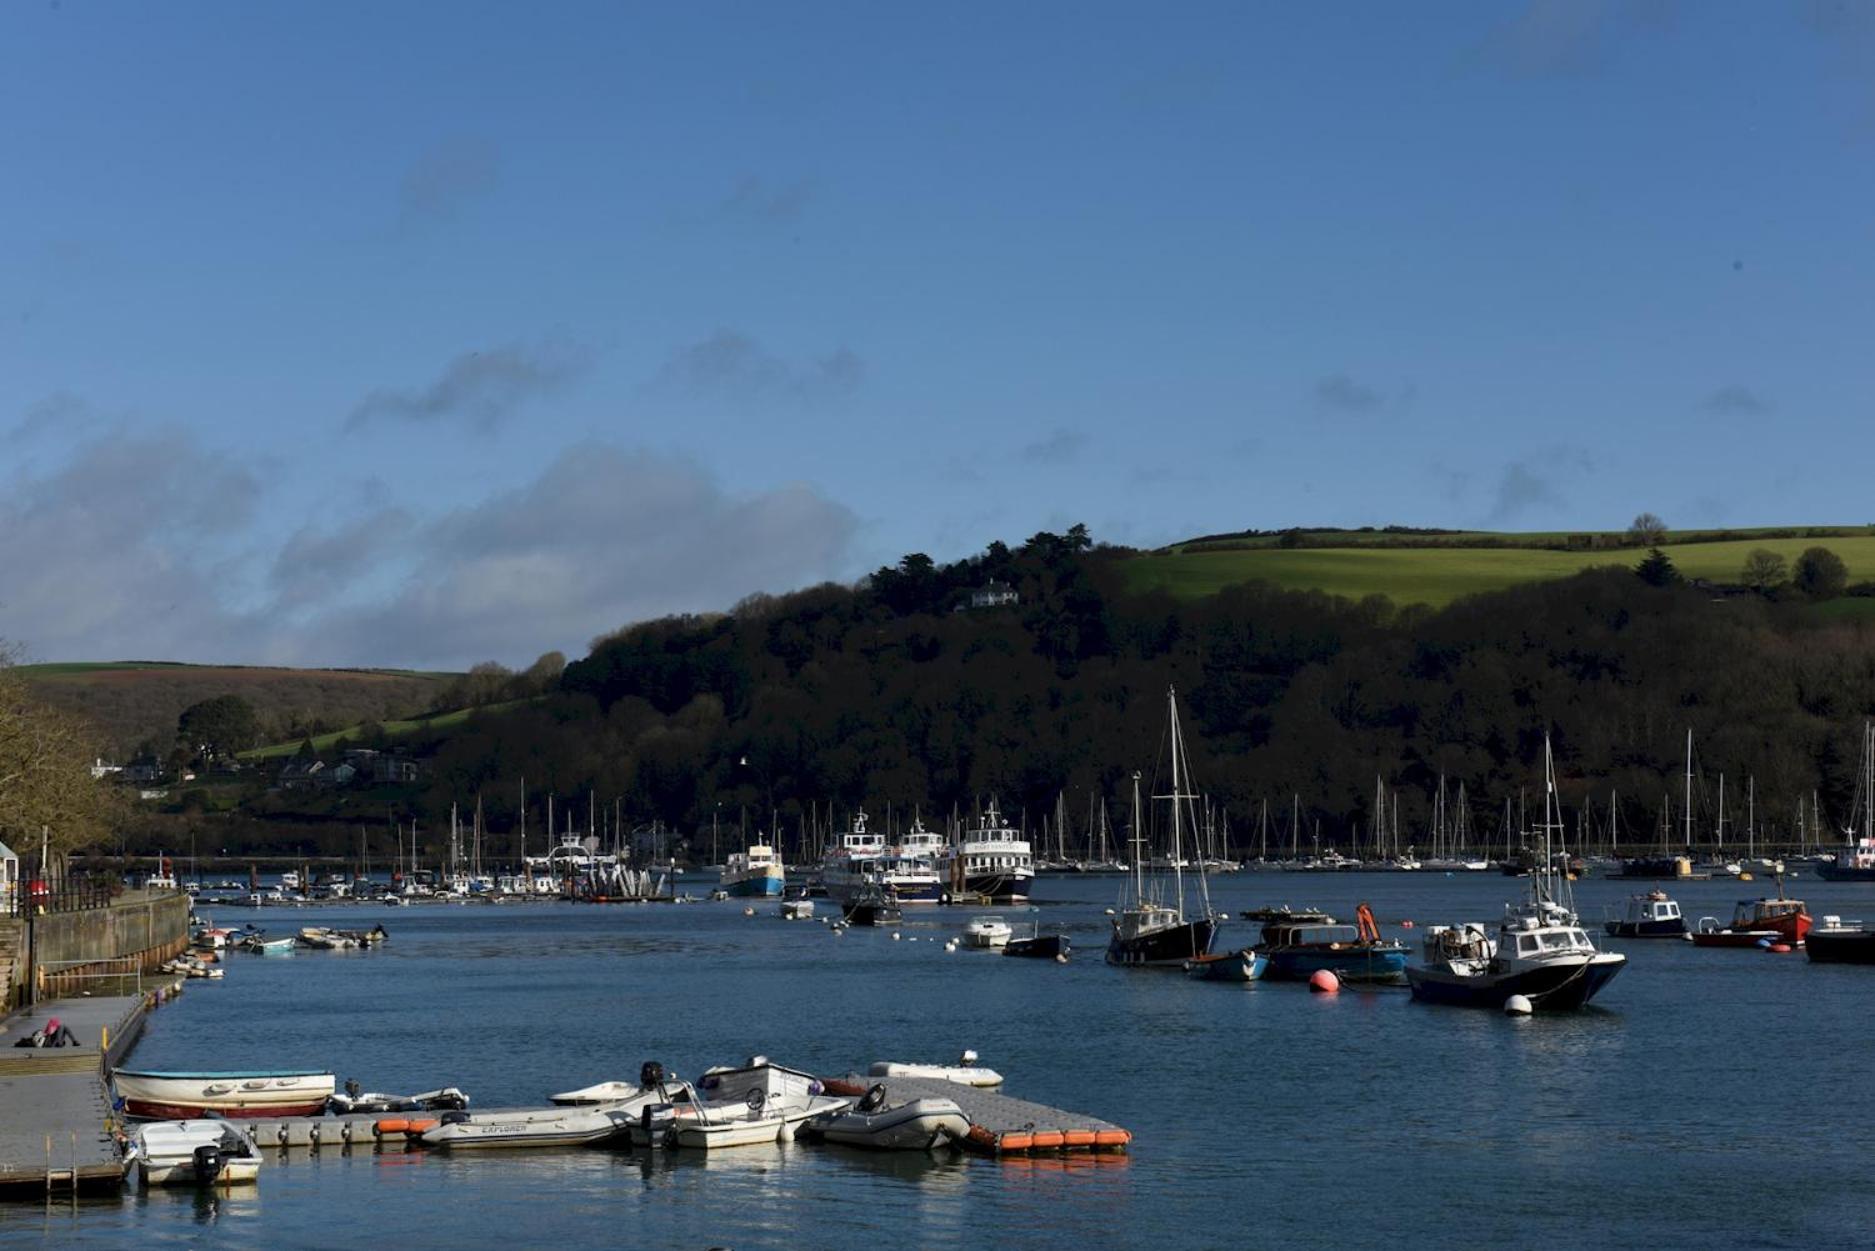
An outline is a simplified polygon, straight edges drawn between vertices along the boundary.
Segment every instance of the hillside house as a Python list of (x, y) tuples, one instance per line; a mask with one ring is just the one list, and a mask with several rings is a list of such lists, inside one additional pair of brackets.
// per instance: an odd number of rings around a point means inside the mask
[(1019, 603), (1019, 593), (1010, 584), (996, 580), (992, 580), (983, 586), (970, 591), (965, 605), (969, 610), (990, 609), (1014, 606)]

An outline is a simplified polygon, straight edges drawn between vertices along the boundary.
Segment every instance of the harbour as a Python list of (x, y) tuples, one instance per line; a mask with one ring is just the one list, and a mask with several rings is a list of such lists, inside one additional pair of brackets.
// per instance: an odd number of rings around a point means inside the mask
[[(287, 1120), (288, 1149), (267, 1148), (258, 1185), (208, 1195), (154, 1191), (0, 1206), (0, 1238), (115, 1237), (219, 1243), (323, 1238), (335, 1209), (368, 1209), (374, 1221), (420, 1221), (443, 1237), (473, 1238), (485, 1221), (528, 1213), (530, 1235), (594, 1239), (623, 1219), (651, 1245), (785, 1246), (809, 1231), (826, 1246), (857, 1247), (897, 1234), (914, 1211), (921, 1241), (961, 1240), (1017, 1221), (1025, 1245), (1061, 1248), (1173, 1226), (1196, 1231), (1188, 1245), (1237, 1245), (1239, 1229), (1308, 1243), (1391, 1234), (1435, 1244), (1456, 1212), (1482, 1243), (1542, 1235), (1567, 1245), (1609, 1240), (1660, 1216), (1665, 1178), (1691, 1167), (1766, 1212), (1748, 1245), (1807, 1245), (1859, 1229), (1855, 1206), (1831, 1191), (1790, 1194), (1726, 1141), (1738, 1118), (1791, 1116), (1860, 1143), (1864, 1095), (1815, 1081), (1859, 1032), (1863, 969), (1812, 965), (1799, 953), (1703, 950), (1685, 942), (1618, 944), (1633, 965), (1607, 994), (1580, 1012), (1521, 1019), (1418, 1005), (1403, 987), (1350, 985), (1331, 997), (1275, 981), (1220, 988), (1167, 970), (1115, 968), (1097, 958), (1120, 883), (1043, 874), (1027, 917), (1073, 936), (1080, 953), (1065, 966), (947, 945), (972, 915), (955, 907), (915, 911), (893, 929), (780, 923), (770, 902), (748, 917), (740, 900), (673, 908), (591, 909), (562, 903), (432, 906), (399, 911), (379, 947), (224, 957), (225, 979), (197, 982), (149, 1016), (132, 1058), (138, 1068), (323, 1067), (386, 1091), (460, 1085), (481, 1109), (542, 1106), (555, 1091), (635, 1074), (647, 1055), (688, 1078), (756, 1051), (831, 1077), (873, 1058), (946, 1059), (968, 1045), (1003, 1075), (1010, 1097), (1086, 1112), (1131, 1132), (1125, 1153), (876, 1152), (796, 1141), (705, 1152), (617, 1148), (478, 1153), (424, 1151), (375, 1131), (383, 1116)], [(1430, 921), (1493, 915), (1516, 886), (1495, 875), (1394, 874), (1357, 883), (1386, 937), (1411, 942)], [(1352, 916), (1349, 885), (1241, 873), (1212, 881), (1222, 945), (1252, 941), (1259, 926), (1236, 917), (1280, 900)], [(1350, 1140), (1380, 1136), (1387, 1155), (1434, 1154), (1456, 1165), (1373, 1202), (1320, 1202)], [(1687, 1241), (1736, 1235), (1736, 1214), (1668, 1193), (1665, 1210)], [(1797, 879), (1818, 915), (1864, 916), (1866, 887)], [(1784, 1023), (1775, 1046), (1703, 1047), (1699, 1041), (1771, 1011)], [(1674, 889), (1689, 916), (1729, 911), (1736, 884), (1692, 881)], [(1649, 1121), (1672, 1125), (1680, 1148), (1669, 1162), (1632, 1118), (1634, 1089), (1646, 1089)], [(1538, 1196), (1564, 1181), (1598, 1188), (1595, 1209), (1561, 1214)], [(1575, 884), (1585, 913), (1625, 897), (1623, 881), (1593, 878)], [(332, 904), (316, 911), (335, 928), (370, 928), (384, 910)], [(1487, 1200), (1476, 1192), (1476, 1169), (1496, 1169), (1505, 1191)], [(451, 1195), (471, 1183), (480, 1201), (472, 1217), (451, 1210)], [(1245, 1149), (1258, 1155), (1247, 1185), (1212, 1185), (1239, 1172)]]

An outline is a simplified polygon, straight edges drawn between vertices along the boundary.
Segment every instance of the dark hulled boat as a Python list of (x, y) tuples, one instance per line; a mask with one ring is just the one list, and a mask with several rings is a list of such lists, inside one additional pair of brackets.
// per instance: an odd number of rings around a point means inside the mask
[(1629, 938), (1684, 938), (1687, 933), (1687, 927), (1679, 904), (1661, 890), (1654, 890), (1644, 894), (1629, 896), (1621, 915), (1607, 919), (1604, 927), (1609, 936)]
[(1058, 933), (1045, 935), (1037, 933), (1025, 938), (1011, 938), (1002, 949), (1003, 955), (1030, 958), (1065, 960), (1071, 953), (1071, 943), (1066, 934)]
[(1133, 868), (1126, 905), (1114, 916), (1106, 961), (1121, 966), (1183, 966), (1185, 962), (1208, 955), (1216, 936), (1217, 918), (1211, 909), (1202, 863), (1196, 867), (1201, 912), (1195, 916), (1186, 915), (1182, 840), (1186, 821), (1196, 815), (1190, 806), (1197, 797), (1187, 793), (1186, 761), (1175, 691), (1167, 691), (1172, 782), (1171, 795), (1171, 845), (1169, 883), (1160, 875), (1148, 880), (1144, 866), (1148, 860), (1139, 789), (1139, 773), (1134, 773)]
[(1875, 932), (1864, 928), (1860, 922), (1847, 925), (1837, 924), (1811, 928), (1804, 947), (1812, 963), (1875, 964)]

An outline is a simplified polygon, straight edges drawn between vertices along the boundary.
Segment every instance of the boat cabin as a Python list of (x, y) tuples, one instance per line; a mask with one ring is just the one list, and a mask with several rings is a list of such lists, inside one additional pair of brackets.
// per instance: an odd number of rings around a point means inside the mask
[(1804, 901), (1792, 899), (1766, 899), (1739, 900), (1735, 911), (1734, 928), (1748, 929), (1755, 928), (1775, 928), (1779, 921), (1787, 922), (1805, 912)]
[(1623, 921), (1635, 924), (1650, 922), (1673, 922), (1682, 920), (1680, 905), (1661, 891), (1653, 891), (1646, 894), (1632, 896), (1627, 899)]
[(1506, 931), (1500, 939), (1500, 954), (1526, 959), (1538, 959), (1557, 954), (1591, 952), (1595, 950), (1585, 932), (1578, 928), (1557, 926), (1521, 931)]
[(1291, 921), (1274, 921), (1263, 924), (1260, 946), (1271, 948), (1316, 947), (1355, 946), (1360, 941), (1358, 928), (1352, 924), (1302, 923)]

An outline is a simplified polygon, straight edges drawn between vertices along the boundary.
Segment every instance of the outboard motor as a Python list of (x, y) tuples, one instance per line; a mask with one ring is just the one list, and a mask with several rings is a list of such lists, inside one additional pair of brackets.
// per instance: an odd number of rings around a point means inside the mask
[(467, 1123), (472, 1119), (469, 1112), (462, 1110), (451, 1110), (443, 1113), (440, 1120), (443, 1125), (451, 1125)]
[(348, 1079), (344, 1085), (344, 1089), (345, 1093), (351, 1100), (356, 1101), (362, 1092), (360, 1083), (355, 1079)]
[(867, 1090), (857, 1104), (857, 1110), (862, 1113), (870, 1114), (879, 1111), (884, 1105), (887, 1095), (887, 1089), (883, 1083), (875, 1083)]
[(675, 1129), (676, 1116), (674, 1105), (667, 1103), (658, 1103), (645, 1106), (640, 1113), (640, 1129), (647, 1147), (654, 1148), (668, 1146)]
[(198, 1181), (204, 1183), (213, 1182), (222, 1170), (224, 1159), (220, 1144), (211, 1143), (196, 1147), (193, 1152), (195, 1172)]
[(641, 1067), (639, 1086), (648, 1090), (662, 1085), (665, 1078), (665, 1073), (661, 1063), (653, 1060), (644, 1062)]

